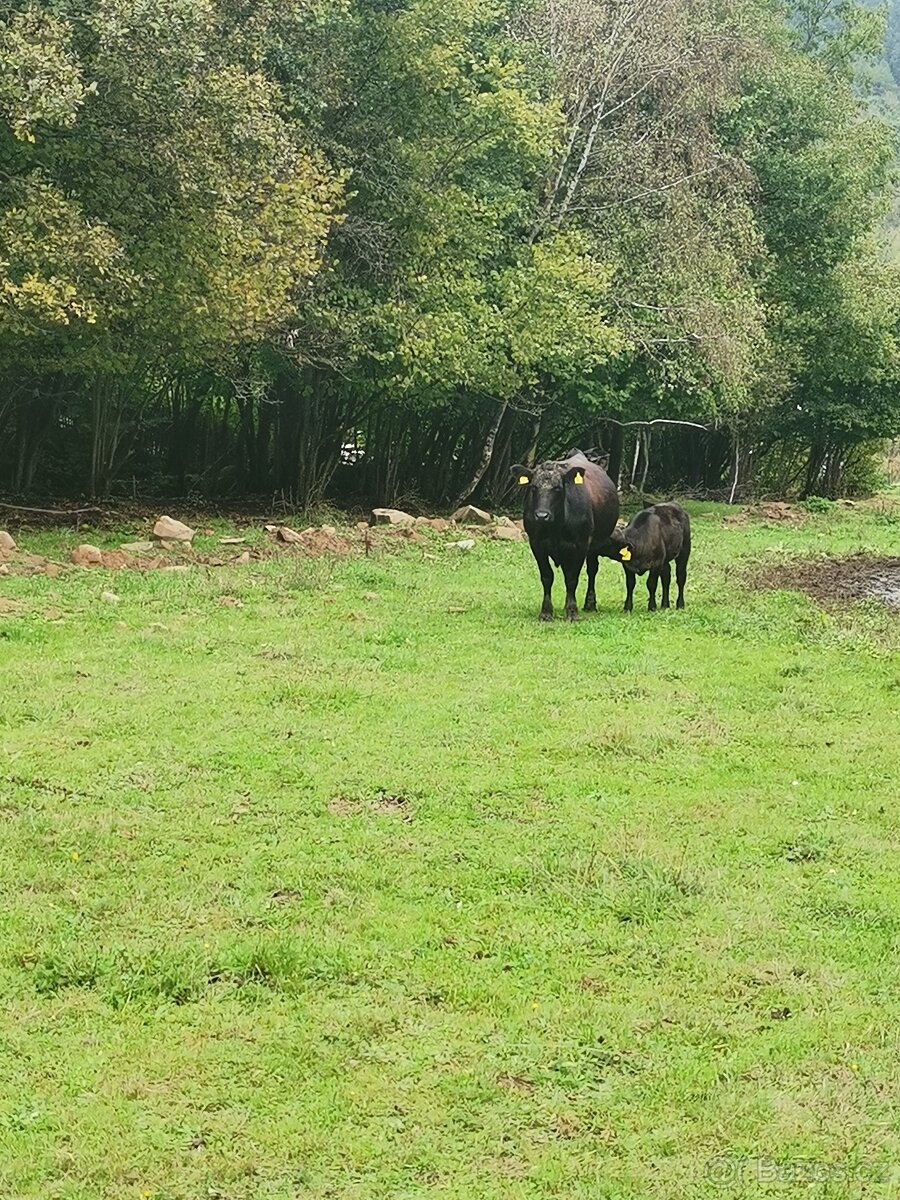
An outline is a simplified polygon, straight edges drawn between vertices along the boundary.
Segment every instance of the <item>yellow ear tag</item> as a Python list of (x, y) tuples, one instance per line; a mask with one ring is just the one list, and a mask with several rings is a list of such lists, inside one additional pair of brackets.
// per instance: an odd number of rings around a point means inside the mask
[(626, 545), (620, 549), (620, 556), (623, 561), (628, 561), (632, 558), (632, 554), (630, 550)]
[(520, 485), (525, 485), (530, 482), (529, 477), (525, 475), (520, 476), (518, 481)]
[(584, 481), (583, 475), (579, 471), (574, 478), (574, 483), (577, 485), (582, 485)]

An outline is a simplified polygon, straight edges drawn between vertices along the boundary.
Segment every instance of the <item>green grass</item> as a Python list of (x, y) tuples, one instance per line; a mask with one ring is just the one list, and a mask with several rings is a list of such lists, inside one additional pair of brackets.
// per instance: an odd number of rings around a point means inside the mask
[[(684, 613), (647, 614), (621, 615), (623, 588), (615, 566), (602, 563), (597, 615), (539, 625), (540, 582), (526, 546), (481, 541), (470, 555), (416, 547), (348, 561), (298, 560), (178, 574), (74, 572), (52, 579), (2, 578), (0, 596), (21, 606), (0, 619), (0, 934), (0, 1197), (72, 1200), (291, 1200), (300, 1197), (472, 1200), (899, 1195), (900, 852), (900, 620), (873, 604), (827, 614), (799, 594), (744, 589), (743, 568), (811, 550), (897, 552), (898, 519), (877, 507), (809, 513), (801, 526), (722, 525), (723, 508), (693, 505), (695, 550)], [(27, 548), (54, 553), (85, 537), (20, 535)]]

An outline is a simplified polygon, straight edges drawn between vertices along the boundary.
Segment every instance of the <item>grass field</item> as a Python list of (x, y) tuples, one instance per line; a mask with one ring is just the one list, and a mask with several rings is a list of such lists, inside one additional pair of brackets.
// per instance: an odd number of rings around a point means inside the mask
[[(410, 546), (367, 559), (290, 559), (205, 573), (72, 572), (56, 578), (0, 578), (0, 896), (0, 1197), (81, 1200), (292, 1200), (296, 1197), (627, 1200), (777, 1196), (900, 1197), (900, 619), (874, 603), (827, 613), (800, 594), (745, 588), (743, 570), (809, 551), (898, 553), (900, 520), (878, 506), (811, 514), (797, 525), (723, 524), (723, 508), (694, 504), (694, 552), (684, 613), (639, 611), (625, 618), (618, 569), (601, 563), (597, 615), (539, 625), (540, 584), (526, 545), (483, 541), (468, 555)], [(21, 533), (20, 543), (62, 557), (73, 535)]]

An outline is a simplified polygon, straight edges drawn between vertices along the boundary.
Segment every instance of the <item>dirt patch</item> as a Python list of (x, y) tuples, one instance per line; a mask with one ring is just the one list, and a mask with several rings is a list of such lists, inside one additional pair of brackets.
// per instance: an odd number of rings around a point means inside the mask
[(311, 528), (300, 532), (300, 541), (296, 543), (299, 549), (308, 555), (316, 557), (327, 555), (343, 556), (351, 553), (353, 547), (347, 539), (330, 530)]
[(332, 797), (328, 802), (328, 811), (334, 815), (343, 816), (361, 815), (365, 813), (382, 815), (399, 814), (404, 821), (412, 820), (412, 814), (409, 797), (401, 794), (391, 794), (380, 791), (371, 796), (359, 795), (355, 796), (339, 795)]
[(500, 1087), (506, 1090), (521, 1093), (519, 1094), (530, 1095), (536, 1090), (536, 1086), (532, 1081), (521, 1076), (506, 1074), (498, 1077), (497, 1082)]
[(736, 512), (727, 515), (722, 519), (725, 526), (737, 526), (755, 522), (785, 525), (799, 525), (809, 516), (808, 511), (784, 502), (762, 502), (757, 504), (749, 505)]
[(812, 560), (799, 560), (779, 565), (767, 565), (754, 574), (753, 583), (759, 587), (782, 590), (794, 590), (804, 592), (825, 607), (837, 604), (872, 599), (879, 600), (892, 610), (900, 612), (900, 558), (877, 558), (862, 553), (845, 558), (827, 558)]

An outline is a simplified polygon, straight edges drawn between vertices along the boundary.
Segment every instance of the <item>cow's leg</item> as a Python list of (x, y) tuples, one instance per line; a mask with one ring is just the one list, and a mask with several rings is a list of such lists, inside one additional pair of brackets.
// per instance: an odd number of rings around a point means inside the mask
[(660, 570), (661, 588), (661, 606), (664, 610), (670, 608), (670, 593), (671, 571), (671, 564), (667, 561)]
[(653, 612), (657, 611), (656, 596), (656, 592), (659, 575), (658, 570), (650, 569), (648, 573), (647, 587), (648, 589), (648, 611)]
[(587, 581), (587, 589), (583, 609), (584, 612), (593, 612), (597, 609), (595, 590), (595, 580), (598, 569), (599, 555), (596, 553), (589, 552), (586, 559)]
[(684, 600), (684, 590), (686, 579), (687, 565), (689, 554), (682, 554), (676, 561), (676, 577), (678, 588), (678, 595), (676, 605), (676, 609), (684, 609), (685, 605)]
[(626, 597), (623, 611), (629, 613), (633, 612), (633, 595), (635, 586), (636, 578), (635, 574), (623, 567), (626, 583)]
[(553, 569), (546, 551), (531, 548), (538, 567), (544, 592), (542, 605), (539, 615), (540, 620), (548, 621), (553, 619), (553, 608), (551, 594), (554, 577)]
[(575, 553), (571, 558), (567, 558), (562, 565), (566, 587), (565, 615), (568, 620), (575, 621), (578, 615), (576, 593), (582, 567), (585, 560), (583, 554)]

